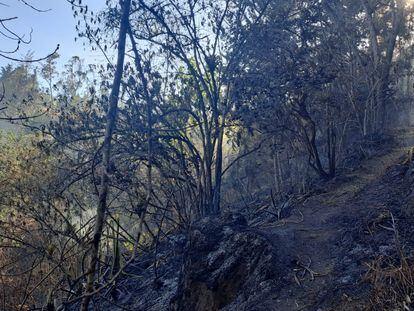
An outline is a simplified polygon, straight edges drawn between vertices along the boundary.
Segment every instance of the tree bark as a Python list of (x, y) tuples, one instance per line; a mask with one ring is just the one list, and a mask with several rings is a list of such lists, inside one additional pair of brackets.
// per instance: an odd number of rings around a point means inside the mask
[(386, 123), (387, 110), (386, 101), (390, 80), (390, 74), (392, 67), (392, 62), (394, 55), (395, 47), (397, 43), (397, 39), (400, 32), (401, 25), (404, 18), (404, 7), (403, 1), (399, 0), (395, 2), (395, 6), (392, 13), (392, 28), (387, 39), (387, 43), (385, 57), (381, 70), (381, 74), (379, 86), (380, 86), (379, 94), (380, 98), (381, 117), (381, 128), (385, 128), (387, 124)]
[(386, 43), (385, 50), (385, 57), (381, 57), (381, 53), (378, 41), (379, 31), (376, 29), (373, 10), (370, 6), (367, 0), (361, 0), (366, 14), (370, 36), (370, 46), (374, 64), (374, 71), (376, 79), (374, 79), (374, 93), (375, 105), (379, 111), (379, 118), (380, 120), (378, 125), (380, 130), (384, 130), (386, 126), (387, 106), (387, 101), (386, 103), (388, 89), (390, 80), (390, 73), (392, 66), (392, 61), (398, 36), (404, 16), (404, 4), (402, 0), (396, 0), (392, 9), (392, 15), (391, 28), (389, 31), (389, 36), (384, 38)]
[(138, 246), (142, 235), (143, 227), (144, 222), (148, 207), (151, 202), (152, 196), (152, 179), (153, 157), (153, 141), (153, 120), (152, 111), (155, 106), (153, 99), (150, 93), (149, 87), (149, 83), (145, 75), (144, 69), (136, 41), (132, 32), (132, 28), (128, 27), (128, 32), (130, 39), (134, 56), (134, 61), (137, 72), (138, 71), (142, 84), (142, 89), (146, 104), (147, 123), (148, 127), (147, 129), (148, 133), (147, 144), (147, 159), (148, 163), (147, 170), (147, 180), (146, 199), (144, 205), (141, 210), (139, 214), (140, 221), (139, 223), (137, 237), (137, 246)]
[(223, 123), (220, 127), (218, 136), (216, 156), (215, 175), (215, 182), (213, 200), (213, 214), (215, 215), (219, 215), (220, 213), (221, 189), (222, 180), (223, 166), (223, 147), (224, 129), (224, 125)]
[(87, 281), (84, 294), (85, 295), (82, 301), (80, 310), (87, 311), (91, 298), (90, 294), (93, 290), (96, 271), (96, 267), (98, 260), (100, 244), (104, 222), (106, 217), (107, 201), (109, 190), (109, 174), (111, 163), (111, 149), (113, 134), (116, 124), (119, 96), (124, 67), (126, 43), (126, 38), (129, 22), (129, 16), (131, 4), (131, 0), (121, 1), (122, 12), (118, 42), (118, 48), (117, 63), (110, 98), (109, 108), (107, 112), (106, 119), (107, 120), (103, 145), (102, 149), (103, 155), (103, 169), (101, 175), (101, 181), (98, 204), (96, 212), (96, 220), (93, 235), (93, 239), (91, 243), (91, 252), (89, 265), (87, 273)]

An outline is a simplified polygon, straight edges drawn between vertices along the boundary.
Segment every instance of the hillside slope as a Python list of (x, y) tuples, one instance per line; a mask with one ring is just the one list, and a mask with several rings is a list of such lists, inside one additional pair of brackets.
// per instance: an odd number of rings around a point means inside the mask
[[(317, 193), (307, 195), (297, 199), (289, 211), (290, 216), (277, 220), (270, 204), (262, 206), (262, 216), (248, 221), (239, 213), (230, 213), (219, 219), (213, 218), (204, 219), (190, 228), (188, 232), (177, 233), (159, 245), (156, 256), (146, 255), (129, 267), (125, 278), (119, 282), (120, 299), (116, 303), (120, 310), (283, 310), (404, 310), (409, 310), (411, 302), (414, 298), (414, 265), (412, 261), (414, 246), (414, 195), (412, 190), (414, 181), (414, 164), (407, 160), (407, 154), (414, 142), (414, 130), (392, 131), (393, 140), (376, 147), (378, 151), (355, 167), (349, 169), (339, 177), (323, 185)], [(109, 310), (119, 310), (112, 303)]]
[[(412, 163), (407, 163), (407, 153), (412, 142), (413, 131), (397, 131), (393, 133), (398, 142), (390, 146), (382, 146), (381, 155), (376, 155), (362, 162), (359, 167), (327, 185), (323, 193), (309, 197), (294, 208), (302, 217), (292, 216), (276, 224), (257, 226), (284, 251), (281, 256), (288, 269), (284, 278), (284, 285), (272, 299), (274, 303), (272, 310), (365, 310), (371, 308), (381, 310), (387, 307), (380, 302), (376, 302), (375, 291), (369, 283), (368, 265), (382, 258), (398, 261), (401, 245), (408, 247), (405, 251), (407, 255), (412, 251), (411, 247), (414, 240), (412, 233), (413, 223), (412, 214), (414, 210), (410, 195), (412, 191), (411, 167)], [(410, 294), (414, 295), (414, 287)]]

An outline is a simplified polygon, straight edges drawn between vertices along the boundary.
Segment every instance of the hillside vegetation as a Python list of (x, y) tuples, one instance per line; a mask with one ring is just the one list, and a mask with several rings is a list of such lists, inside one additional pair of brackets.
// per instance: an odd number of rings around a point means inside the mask
[(0, 2), (0, 7), (15, 8), (16, 16), (0, 16), (0, 41), (11, 50), (0, 50), (0, 59), (10, 64), (0, 68), (0, 310), (185, 310), (412, 310), (414, 306), (413, 170), (414, 166), (413, 93), (413, 51), (414, 2), (407, 0), (109, 0), (102, 3), (102, 10), (94, 13), (86, 0), (61, 0), (73, 14), (78, 40), (102, 58), (94, 63), (74, 55), (64, 64), (65, 50), (51, 47), (49, 55), (30, 53), (22, 57), (22, 46), (31, 47), (30, 33), (23, 35), (14, 29), (20, 5), (41, 17), (49, 11), (37, 8), (35, 1), (19, 1), (19, 5)]

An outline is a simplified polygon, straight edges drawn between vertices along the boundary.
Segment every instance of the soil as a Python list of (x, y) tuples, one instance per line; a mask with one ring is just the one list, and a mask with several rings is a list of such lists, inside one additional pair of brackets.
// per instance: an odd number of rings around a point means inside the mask
[[(408, 257), (414, 255), (414, 192), (414, 163), (407, 161), (409, 149), (414, 145), (414, 129), (391, 131), (389, 138), (373, 146), (369, 156), (361, 159), (344, 169), (337, 178), (321, 185), (313, 193), (299, 197), (289, 206), (284, 218), (278, 219), (268, 203), (258, 208), (262, 213), (250, 218), (240, 212), (217, 219), (205, 219), (194, 225), (191, 232), (179, 232), (160, 244), (155, 258), (157, 262), (157, 278), (154, 279), (154, 255), (144, 255), (127, 269), (125, 278), (118, 283), (119, 297), (118, 302), (103, 306), (101, 310), (189, 310), (202, 311), (229, 310), (246, 311), (265, 310), (292, 311), (307, 310), (311, 311), (346, 310), (399, 310), (379, 307), (373, 299), (373, 287), (366, 277), (370, 264), (378, 258), (386, 256), (392, 257), (403, 248)], [(414, 288), (411, 297), (414, 302)]]
[[(367, 310), (370, 303), (371, 288), (363, 279), (370, 261), (387, 252), (392, 253), (395, 246), (395, 233), (390, 229), (393, 225), (403, 227), (406, 231), (413, 221), (403, 209), (412, 209), (406, 200), (411, 192), (411, 183), (406, 176), (410, 166), (402, 164), (407, 158), (408, 146), (412, 146), (414, 134), (413, 130), (401, 130), (393, 132), (394, 137), (398, 137), (397, 142), (388, 146), (381, 146), (382, 154), (364, 160), (358, 168), (349, 171), (338, 179), (328, 183), (322, 193), (306, 198), (303, 202), (295, 207), (291, 216), (274, 224), (264, 224), (255, 226), (272, 241), (279, 251), (280, 264), (287, 268), (282, 288), (270, 298), (274, 302), (269, 310)], [(413, 237), (408, 233), (399, 235), (408, 244), (412, 243)]]

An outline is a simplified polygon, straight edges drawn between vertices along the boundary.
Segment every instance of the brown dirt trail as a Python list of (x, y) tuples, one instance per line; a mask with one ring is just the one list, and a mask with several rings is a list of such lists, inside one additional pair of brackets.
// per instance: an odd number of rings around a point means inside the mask
[(364, 225), (376, 220), (371, 218), (389, 214), (390, 205), (396, 204), (403, 186), (398, 169), (406, 155), (414, 134), (414, 130), (395, 131), (399, 142), (396, 146), (388, 147), (382, 154), (363, 161), (359, 169), (347, 173), (338, 180), (330, 182), (323, 193), (309, 197), (296, 207), (291, 216), (277, 223), (258, 226), (259, 230), (269, 238), (281, 253), (280, 266), (286, 268), (281, 290), (272, 297), (273, 303), (266, 308), (270, 310), (355, 310), (364, 309), (363, 305), (366, 298), (366, 289), (361, 281), (366, 270), (365, 260), (358, 260), (359, 257), (371, 257), (366, 248), (360, 246), (358, 240), (360, 235), (368, 234)]

